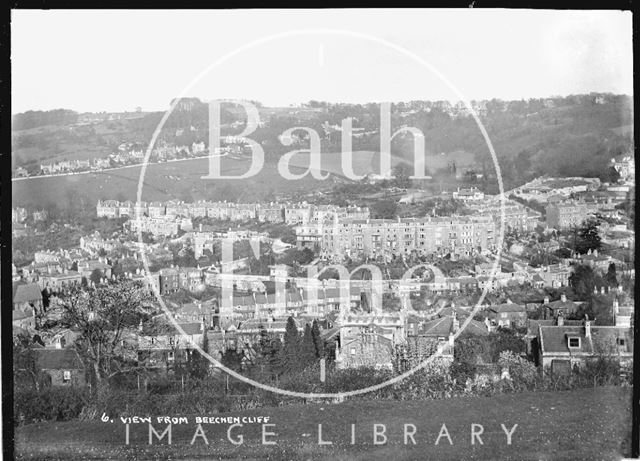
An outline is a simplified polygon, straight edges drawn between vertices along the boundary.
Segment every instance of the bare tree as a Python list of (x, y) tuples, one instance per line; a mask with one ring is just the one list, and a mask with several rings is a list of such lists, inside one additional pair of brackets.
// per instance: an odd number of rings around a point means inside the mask
[(126, 371), (138, 369), (135, 344), (128, 343), (125, 339), (126, 333), (134, 328), (151, 313), (153, 306), (150, 295), (139, 282), (121, 281), (120, 283), (92, 289), (73, 288), (60, 301), (62, 312), (62, 324), (79, 329), (80, 335), (76, 341), (75, 346), (86, 368), (93, 371), (97, 389), (108, 387), (108, 380), (117, 374)]

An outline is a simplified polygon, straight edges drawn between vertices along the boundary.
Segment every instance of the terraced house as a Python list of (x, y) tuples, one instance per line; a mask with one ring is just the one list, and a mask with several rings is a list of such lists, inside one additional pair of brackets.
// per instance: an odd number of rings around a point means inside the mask
[(494, 223), (490, 217), (464, 216), (466, 217), (426, 218), (399, 218), (395, 220), (376, 219), (356, 220), (352, 219), (339, 222), (302, 225), (296, 227), (297, 244), (299, 248), (320, 246), (322, 252), (330, 258), (341, 259), (346, 256), (351, 257), (390, 257), (394, 255), (407, 255), (413, 252), (424, 254), (438, 253), (442, 254), (451, 253), (462, 256), (471, 255), (492, 247), (494, 238)]

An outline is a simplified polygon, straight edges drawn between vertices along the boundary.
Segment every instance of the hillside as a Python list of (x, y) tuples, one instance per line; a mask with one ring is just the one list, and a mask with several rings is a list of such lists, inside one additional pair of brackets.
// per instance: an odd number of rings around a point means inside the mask
[[(245, 411), (240, 414), (224, 414), (206, 413), (189, 416), (188, 424), (174, 425), (172, 429), (172, 446), (167, 446), (166, 439), (148, 446), (148, 424), (130, 424), (130, 445), (125, 445), (125, 427), (118, 418), (112, 424), (95, 421), (35, 424), (16, 428), (16, 459), (231, 459), (257, 459), (408, 460), (422, 459), (531, 460), (547, 459), (562, 460), (613, 460), (629, 454), (631, 429), (630, 390), (625, 388), (599, 387), (572, 391), (505, 394), (489, 398), (480, 397), (419, 401), (354, 400), (339, 404), (300, 404), (275, 408), (263, 408)], [(228, 424), (202, 424), (208, 444), (200, 437), (190, 444), (196, 429), (195, 416), (234, 416), (269, 416), (268, 432), (275, 432), (276, 445), (262, 445), (259, 424), (248, 424), (234, 430), (233, 435), (243, 434), (243, 445), (235, 446), (225, 438)], [(373, 445), (373, 424), (385, 424), (388, 440), (386, 444)], [(484, 427), (483, 445), (471, 445), (470, 424), (480, 424)], [(403, 435), (404, 423), (416, 426), (415, 445), (409, 440), (405, 446)], [(517, 423), (511, 445), (507, 445), (501, 423), (510, 429)], [(451, 445), (445, 436), (436, 447), (435, 442), (444, 423), (451, 436)], [(334, 442), (328, 446), (318, 446), (318, 424), (322, 424), (323, 440)], [(351, 424), (355, 424), (355, 445), (350, 444)], [(167, 425), (154, 422), (154, 428), (161, 433)]]
[[(604, 176), (610, 158), (633, 151), (633, 114), (632, 99), (626, 96), (604, 95), (596, 98), (593, 94), (543, 100), (474, 102), (497, 154), (507, 188), (514, 187), (543, 174), (554, 176)], [(163, 114), (158, 112), (111, 119), (84, 117), (82, 124), (74, 121), (67, 111), (57, 111), (58, 117), (41, 115), (16, 123), (24, 114), (15, 115), (12, 140), (13, 168), (20, 166), (30, 171), (37, 171), (42, 163), (63, 160), (80, 160), (104, 157), (115, 151), (121, 143), (130, 142), (145, 147)], [(416, 127), (425, 134), (428, 167), (432, 175), (438, 175), (454, 164), (467, 170), (471, 169), (484, 174), (486, 178), (495, 182), (493, 163), (484, 139), (472, 117), (460, 113), (460, 108), (438, 102), (420, 102), (394, 104), (391, 116), (392, 130), (404, 126)], [(303, 133), (300, 145), (283, 146), (277, 137), (285, 130), (295, 126), (308, 126), (320, 134), (323, 154), (341, 151), (340, 121), (346, 117), (354, 117), (354, 129), (360, 130), (360, 134), (353, 138), (353, 151), (379, 151), (379, 106), (375, 104), (359, 105), (312, 103), (304, 107), (278, 108), (260, 108), (260, 118), (265, 124), (249, 136), (264, 146), (267, 162), (275, 162), (283, 153), (306, 146), (308, 142)], [(171, 144), (189, 146), (194, 142), (208, 141), (208, 107), (192, 97), (187, 104), (180, 104), (169, 118), (160, 135), (160, 140)], [(229, 107), (222, 112), (222, 134), (239, 134), (243, 123), (243, 111), (237, 107)], [(400, 135), (393, 139), (392, 155), (413, 161), (413, 137)], [(464, 159), (460, 165), (456, 158), (461, 152)]]

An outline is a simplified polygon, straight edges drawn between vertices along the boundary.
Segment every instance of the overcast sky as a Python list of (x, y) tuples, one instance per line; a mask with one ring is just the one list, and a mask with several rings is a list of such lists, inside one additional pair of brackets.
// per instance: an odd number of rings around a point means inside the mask
[[(444, 81), (450, 82), (468, 99), (514, 99), (593, 92), (633, 93), (631, 12), (607, 11), (580, 12), (508, 10), (371, 10), (136, 11), (132, 10), (12, 11), (12, 112), (66, 108), (78, 111), (133, 111), (138, 105), (144, 110), (165, 110), (172, 98), (182, 94), (204, 98), (236, 98), (257, 99), (268, 105), (288, 105), (313, 99), (346, 102), (392, 101), (419, 99), (460, 99)], [(409, 55), (418, 55), (441, 74), (443, 79)], [(309, 32), (318, 29), (350, 31), (356, 35)], [(273, 34), (304, 30), (302, 34), (270, 39)], [(194, 79), (211, 65), (210, 72), (194, 83)], [(211, 66), (226, 55), (228, 59), (217, 66)], [(239, 48), (261, 39), (265, 39), (251, 47)]]

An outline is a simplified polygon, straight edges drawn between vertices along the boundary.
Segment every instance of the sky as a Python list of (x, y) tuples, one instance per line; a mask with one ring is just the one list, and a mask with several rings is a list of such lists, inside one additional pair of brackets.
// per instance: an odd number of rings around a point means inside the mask
[(195, 96), (205, 100), (216, 98), (258, 100), (269, 106), (282, 106), (316, 100), (359, 103), (387, 101), (432, 100), (515, 99), (597, 92), (633, 94), (632, 13), (617, 11), (491, 10), (470, 9), (448, 10), (342, 10), (142, 10), (13, 10), (11, 28), (12, 112), (65, 108), (82, 112), (150, 110), (166, 110), (174, 96)]

